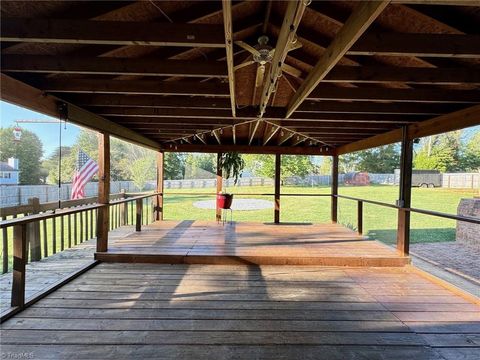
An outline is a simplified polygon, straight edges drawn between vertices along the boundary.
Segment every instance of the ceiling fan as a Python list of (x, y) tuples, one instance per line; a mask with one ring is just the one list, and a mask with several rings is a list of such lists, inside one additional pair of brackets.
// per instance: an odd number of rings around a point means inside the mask
[[(258, 44), (252, 46), (242, 41), (237, 41), (234, 43), (252, 54), (246, 59), (246, 61), (234, 67), (235, 70), (257, 63), (258, 65), (256, 75), (255, 86), (258, 87), (262, 85), (264, 79), (266, 64), (271, 62), (274, 55), (275, 49), (268, 45), (269, 38), (265, 35), (263, 35), (258, 38)], [(282, 71), (295, 77), (300, 78), (301, 76), (301, 71), (285, 63), (282, 66)], [(291, 43), (288, 52), (302, 47), (301, 43), (296, 40)]]

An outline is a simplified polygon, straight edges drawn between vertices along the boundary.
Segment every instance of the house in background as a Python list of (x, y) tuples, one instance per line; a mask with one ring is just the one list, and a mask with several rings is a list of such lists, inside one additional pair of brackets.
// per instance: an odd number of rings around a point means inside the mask
[(0, 185), (19, 185), (19, 160), (15, 158), (10, 158), (5, 162), (0, 162)]

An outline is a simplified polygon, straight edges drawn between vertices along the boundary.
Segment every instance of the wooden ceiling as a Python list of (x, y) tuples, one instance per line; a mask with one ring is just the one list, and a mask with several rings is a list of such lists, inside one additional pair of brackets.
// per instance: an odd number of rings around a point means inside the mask
[[(480, 104), (480, 2), (464, 0), (384, 1), (367, 2), (349, 1), (233, 1), (219, 1), (1, 1), (1, 62), (2, 79), (15, 79), (54, 98), (96, 115), (88, 124), (92, 127), (106, 119), (115, 131), (130, 129), (125, 138), (134, 132), (154, 146), (181, 151), (200, 150), (204, 151), (263, 149), (267, 152), (324, 153), (413, 124)], [(238, 67), (253, 58), (237, 41), (255, 46), (260, 35), (267, 35), (274, 56), (266, 66), (263, 81), (256, 84), (258, 63)]]

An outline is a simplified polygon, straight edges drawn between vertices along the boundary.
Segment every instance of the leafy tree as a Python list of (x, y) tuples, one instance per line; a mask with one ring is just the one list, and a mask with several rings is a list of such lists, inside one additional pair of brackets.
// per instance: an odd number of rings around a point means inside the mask
[[(281, 176), (282, 182), (286, 177), (295, 176), (304, 177), (311, 173), (315, 169), (315, 165), (312, 160), (312, 156), (294, 155), (283, 155), (281, 159)], [(246, 162), (246, 167), (250, 169), (255, 175), (272, 178), (275, 174), (275, 157), (272, 155), (244, 155)]]
[(319, 168), (319, 174), (322, 175), (330, 175), (332, 171), (332, 158), (328, 156), (324, 156), (326, 157), (323, 157), (322, 162)]
[(167, 152), (164, 156), (164, 178), (170, 180), (183, 179), (185, 174), (185, 155), (181, 153)]
[(41, 160), (43, 153), (43, 147), (42, 143), (36, 134), (28, 130), (22, 129), (22, 136), (20, 141), (15, 142), (13, 138), (13, 127), (0, 129), (0, 160), (5, 162), (11, 157), (19, 159), (19, 168), (20, 172), (19, 177), (20, 184), (40, 184), (42, 175), (41, 168)]
[(382, 146), (360, 152), (359, 155), (357, 169), (359, 171), (363, 171), (373, 173), (393, 173), (395, 169), (399, 167), (400, 159), (400, 155), (398, 147), (396, 144), (390, 144), (388, 145)]
[(422, 139), (420, 149), (414, 158), (414, 168), (419, 169), (434, 170), (438, 170), (442, 172), (463, 171), (462, 158), (462, 150), (461, 131), (455, 131), (428, 137)]
[[(62, 146), (61, 153), (62, 157), (61, 172), (61, 178), (62, 182), (70, 182), (73, 178), (75, 167), (76, 160), (72, 155), (72, 147)], [(58, 184), (59, 157), (60, 153), (60, 148), (57, 148), (49, 157), (42, 162), (42, 168), (47, 174), (46, 183), (51, 184)]]
[(342, 173), (347, 173), (356, 171), (357, 169), (358, 164), (360, 156), (360, 152), (353, 152), (355, 153), (350, 153), (343, 155), (339, 157), (339, 172)]
[(154, 157), (150, 156), (144, 157), (136, 160), (131, 164), (130, 168), (130, 176), (133, 181), (135, 185), (140, 191), (144, 190), (146, 184), (148, 180), (155, 179), (155, 172), (156, 166)]
[(480, 171), (480, 130), (471, 137), (462, 155), (461, 164), (462, 169), (466, 171)]

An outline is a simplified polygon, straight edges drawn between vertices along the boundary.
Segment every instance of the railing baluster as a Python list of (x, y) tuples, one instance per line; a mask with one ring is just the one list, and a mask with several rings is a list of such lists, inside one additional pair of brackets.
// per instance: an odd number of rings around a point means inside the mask
[(358, 201), (357, 204), (357, 215), (358, 223), (357, 221), (358, 234), (362, 235), (363, 233), (363, 201)]
[(74, 232), (74, 245), (77, 245), (78, 243), (78, 230), (77, 217), (77, 213), (76, 213), (74, 214), (73, 214)]
[(70, 213), (67, 217), (68, 229), (68, 248), (71, 248), (72, 246), (72, 226), (71, 217)]
[(52, 219), (52, 254), (56, 254), (56, 234), (57, 236), (56, 227), (56, 218), (52, 218), (51, 221)]
[(25, 303), (25, 274), (27, 258), (27, 224), (23, 224), (21, 225), (15, 225), (13, 232), (13, 274), (12, 283), (11, 306), (15, 307), (18, 306), (23, 307)]
[(43, 257), (48, 257), (48, 244), (47, 227), (47, 220), (43, 220), (42, 223), (43, 229), (43, 238), (44, 250)]
[[(4, 273), (8, 272), (8, 232), (7, 228), (3, 228), (2, 231), (2, 244), (3, 248), (2, 261), (2, 273)], [(2, 220), (6, 220), (6, 216), (2, 216)]]
[(65, 231), (64, 216), (61, 216), (60, 219), (60, 223), (61, 227), (60, 230), (61, 234), (60, 243), (60, 249), (62, 252), (65, 248)]

